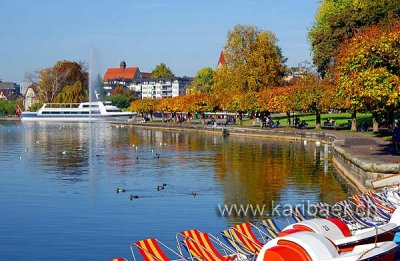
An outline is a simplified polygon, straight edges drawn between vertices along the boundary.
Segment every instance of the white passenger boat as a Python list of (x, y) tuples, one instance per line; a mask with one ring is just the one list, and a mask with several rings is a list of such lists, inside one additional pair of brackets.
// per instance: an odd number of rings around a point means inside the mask
[(120, 108), (112, 105), (111, 102), (103, 102), (97, 101), (95, 102), (85, 102), (77, 104), (55, 103), (47, 103), (43, 105), (41, 109), (36, 112), (22, 112), (21, 116), (21, 120), (26, 121), (36, 121), (40, 120), (45, 121), (78, 121), (101, 120), (111, 121), (116, 120), (126, 120), (134, 118), (136, 115), (136, 113), (130, 112), (122, 112)]

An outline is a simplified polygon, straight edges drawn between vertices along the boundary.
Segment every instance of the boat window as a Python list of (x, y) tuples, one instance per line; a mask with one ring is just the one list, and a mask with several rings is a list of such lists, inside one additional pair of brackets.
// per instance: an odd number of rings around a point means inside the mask
[(81, 107), (86, 108), (90, 107), (88, 106), (90, 105), (84, 105)]
[(56, 111), (53, 111), (49, 113), (53, 114), (60, 114), (60, 112)]
[(119, 109), (108, 109), (105, 111), (110, 112), (123, 112)]
[(94, 110), (90, 113), (95, 114), (100, 114), (100, 111), (96, 110)]
[(50, 112), (48, 111), (43, 111), (42, 114), (50, 114)]
[(89, 114), (89, 112), (87, 111), (82, 111), (81, 114)]

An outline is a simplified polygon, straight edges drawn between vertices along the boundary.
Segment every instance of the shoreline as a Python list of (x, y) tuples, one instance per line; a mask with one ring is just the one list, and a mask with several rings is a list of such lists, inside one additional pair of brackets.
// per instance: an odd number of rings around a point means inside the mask
[(198, 125), (191, 125), (171, 123), (149, 123), (119, 122), (118, 124), (125, 124), (137, 127), (165, 130), (192, 131), (205, 133), (222, 134), (227, 131), (229, 135), (255, 137), (271, 139), (298, 141), (317, 141), (331, 145), (333, 154), (332, 161), (335, 166), (343, 177), (353, 186), (357, 188), (360, 192), (365, 192), (373, 188), (370, 181), (395, 174), (400, 174), (400, 155), (391, 154), (390, 151), (383, 151), (383, 148), (387, 149), (391, 143), (363, 133), (355, 133), (331, 130), (327, 131), (323, 130), (318, 131), (302, 130), (286, 127), (275, 129), (266, 129), (246, 127), (214, 127), (200, 124)]
[(11, 117), (1, 117), (0, 115), (0, 121), (20, 121), (21, 119), (21, 117), (13, 117), (15, 116)]

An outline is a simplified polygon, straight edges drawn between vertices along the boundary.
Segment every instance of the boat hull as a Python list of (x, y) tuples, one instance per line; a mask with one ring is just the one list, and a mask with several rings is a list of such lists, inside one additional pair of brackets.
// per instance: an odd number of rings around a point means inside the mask
[(21, 121), (48, 121), (67, 122), (71, 122), (94, 121), (116, 121), (127, 120), (135, 118), (137, 114), (131, 113), (117, 114), (101, 115), (103, 114), (71, 115), (62, 115), (64, 116), (56, 115), (42, 115), (35, 113), (24, 113), (21, 117)]

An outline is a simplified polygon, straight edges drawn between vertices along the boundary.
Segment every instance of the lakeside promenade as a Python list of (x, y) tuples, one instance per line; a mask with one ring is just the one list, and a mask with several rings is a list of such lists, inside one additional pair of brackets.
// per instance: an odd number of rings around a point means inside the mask
[(222, 126), (214, 127), (209, 125), (195, 124), (159, 123), (145, 123), (129, 122), (128, 124), (138, 127), (168, 130), (179, 130), (216, 133), (228, 133), (231, 135), (261, 137), (265, 138), (291, 140), (301, 141), (305, 140), (312, 141), (317, 141), (332, 145), (333, 151), (333, 162), (347, 180), (357, 187), (362, 193), (372, 188), (371, 181), (380, 178), (395, 174), (400, 174), (400, 155), (394, 152), (394, 148), (391, 141), (386, 141), (381, 138), (373, 136), (369, 134), (339, 130), (298, 129), (290, 127), (285, 127), (274, 129), (264, 129), (257, 127), (220, 127)]

